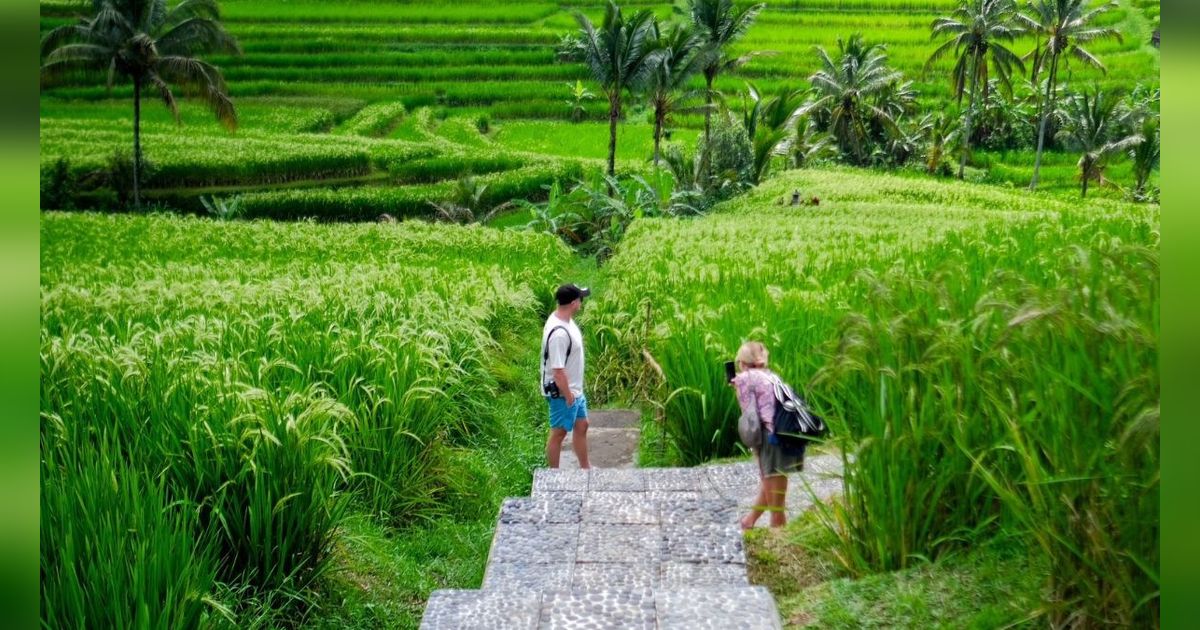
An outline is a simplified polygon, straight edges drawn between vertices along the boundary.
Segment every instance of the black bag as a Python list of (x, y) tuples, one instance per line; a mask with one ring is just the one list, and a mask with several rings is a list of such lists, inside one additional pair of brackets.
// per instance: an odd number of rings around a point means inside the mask
[(828, 429), (823, 419), (810, 408), (805, 400), (794, 392), (791, 387), (784, 382), (778, 376), (774, 376), (774, 391), (776, 402), (774, 417), (773, 435), (782, 446), (793, 449), (803, 449), (809, 442), (823, 438), (828, 434)]

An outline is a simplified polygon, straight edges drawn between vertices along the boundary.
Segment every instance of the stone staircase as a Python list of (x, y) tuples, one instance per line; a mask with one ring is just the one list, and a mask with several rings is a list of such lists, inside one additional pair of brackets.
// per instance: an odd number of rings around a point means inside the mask
[[(501, 509), (481, 590), (435, 590), (428, 602), (420, 628), (432, 630), (472, 628), (557, 629), (612, 628), (683, 629), (781, 628), (773, 596), (763, 587), (748, 584), (743, 537), (737, 520), (755, 499), (759, 478), (753, 461), (691, 468), (640, 469), (636, 468), (540, 469), (535, 472), (531, 497), (506, 499)], [(823, 499), (841, 491), (841, 460), (834, 455), (809, 456), (803, 472), (791, 476), (787, 509), (792, 516), (811, 506), (813, 498)]]

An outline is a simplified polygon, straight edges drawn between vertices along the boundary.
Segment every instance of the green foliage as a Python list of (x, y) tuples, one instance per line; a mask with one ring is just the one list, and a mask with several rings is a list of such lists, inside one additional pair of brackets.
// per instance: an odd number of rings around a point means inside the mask
[(197, 628), (206, 616), (221, 612), (209, 598), (217, 572), (218, 559), (210, 537), (196, 538), (201, 531), (194, 505), (172, 500), (172, 491), (163, 480), (111, 456), (108, 452), (77, 451), (60, 442), (53, 425), (62, 419), (51, 415), (43, 418), (40, 527), (41, 621), (49, 627), (134, 627), (160, 629)]
[(719, 198), (727, 198), (739, 192), (754, 182), (755, 155), (753, 146), (746, 129), (741, 122), (724, 115), (717, 117), (708, 142), (703, 135), (697, 141), (696, 155), (704, 156), (709, 166), (708, 175), (703, 179), (705, 192)]
[(78, 175), (72, 170), (69, 160), (64, 157), (59, 157), (48, 165), (43, 164), (40, 175), (40, 202), (42, 207), (63, 210), (71, 210), (75, 208), (74, 196), (78, 185)]
[[(43, 218), (42, 395), (43, 512), (47, 551), (73, 550), (70, 561), (44, 557), (45, 568), (104, 566), (114, 617), (153, 614), (168, 620), (194, 618), (194, 599), (219, 598), (242, 620), (256, 616), (257, 600), (293, 613), (311, 599), (311, 584), (328, 569), (337, 530), (351, 497), (387, 523), (402, 525), (448, 513), (455, 443), (485, 432), (495, 384), (478, 358), (493, 354), (497, 334), (531, 318), (534, 296), (550, 289), (543, 265), (564, 264), (569, 252), (549, 237), (422, 224), (343, 226), (257, 222), (214, 223), (198, 218), (47, 214)], [(43, 582), (46, 601), (86, 598), (76, 575)], [(94, 485), (110, 484), (114, 498), (93, 504), (78, 497), (108, 496)], [(63, 614), (95, 604), (89, 601), (62, 606)], [(150, 554), (136, 564), (121, 549)], [(126, 504), (141, 494), (150, 498), (135, 508)], [(478, 287), (459, 296), (464, 282)], [(209, 588), (214, 574), (224, 586)]]
[[(1071, 609), (1091, 620), (1110, 618), (1142, 626), (1156, 617), (1157, 411), (1157, 213), (1152, 209), (1096, 202), (1086, 210), (1042, 196), (912, 178), (803, 170), (776, 179), (692, 223), (643, 221), (631, 227), (608, 270), (624, 279), (589, 309), (589, 328), (650, 331), (639, 336), (597, 335), (595, 352), (637, 362), (644, 347), (663, 376), (648, 395), (663, 411), (666, 430), (679, 462), (692, 463), (736, 453), (736, 403), (721, 374), (721, 364), (745, 339), (761, 339), (771, 348), (772, 367), (806, 392), (831, 423), (834, 442), (846, 456), (846, 494), (825, 513), (841, 564), (856, 575), (912, 566), (1004, 531), (1027, 533), (1036, 543), (1034, 562), (1047, 562), (1051, 596), (1044, 609), (1060, 624)], [(819, 208), (801, 211), (778, 205), (793, 190), (821, 198)], [(641, 297), (664, 296), (647, 308)], [(644, 359), (637, 371), (654, 370)]]

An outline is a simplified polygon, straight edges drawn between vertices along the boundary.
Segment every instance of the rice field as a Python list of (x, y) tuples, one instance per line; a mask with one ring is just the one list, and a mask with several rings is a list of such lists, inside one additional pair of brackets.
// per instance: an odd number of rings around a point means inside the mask
[[(816, 409), (832, 422), (833, 442), (847, 458), (846, 496), (821, 515), (838, 542), (833, 555), (849, 574), (859, 576), (905, 568), (996, 535), (1028, 536), (1035, 561), (1049, 563), (1043, 614), (1053, 624), (1078, 615), (1133, 626), (1157, 625), (1158, 395), (1158, 210), (1096, 201), (1084, 207), (987, 187), (841, 170), (784, 174), (700, 221), (642, 220), (632, 226), (606, 272), (621, 280), (595, 299), (585, 323), (596, 334), (596, 379), (617, 394), (631, 388), (645, 393), (661, 411), (642, 453), (663, 462), (689, 465), (741, 451), (736, 432), (738, 405), (724, 379), (723, 365), (746, 339), (762, 340), (771, 352), (771, 367), (808, 393)], [(794, 190), (820, 205), (783, 206)]]
[[(202, 219), (47, 213), (42, 221), (42, 291), (43, 619), (53, 627), (83, 625), (165, 627), (194, 626), (203, 618), (247, 628), (256, 613), (237, 609), (238, 596), (222, 603), (215, 583), (276, 599), (308, 588), (328, 567), (333, 537), (350, 503), (397, 528), (487, 500), (448, 469), (458, 447), (493, 431), (495, 381), (485, 357), (497, 350), (499, 336), (536, 320), (535, 308), (550, 288), (543, 265), (568, 263), (569, 250), (550, 236), (421, 224), (334, 227), (308, 223), (238, 222), (219, 226)], [(144, 538), (125, 535), (125, 529), (146, 533)]]
[[(197, 108), (185, 107), (183, 129), (178, 129), (160, 106), (148, 101), (143, 110), (148, 119), (144, 149), (155, 169), (147, 195), (161, 203), (195, 211), (198, 195), (266, 194), (265, 186), (322, 190), (385, 186), (399, 189), (392, 196), (408, 199), (440, 192), (431, 185), (469, 171), (479, 176), (568, 159), (603, 159), (605, 142), (600, 124), (570, 124), (569, 87), (589, 77), (583, 64), (558, 61), (554, 51), (562, 36), (575, 31), (574, 9), (599, 19), (604, 3), (589, 0), (566, 5), (542, 2), (454, 3), (355, 1), (276, 3), (253, 0), (228, 0), (221, 4), (223, 19), (244, 50), (241, 56), (215, 55), (208, 59), (223, 70), (240, 115), (237, 133), (227, 133)], [(947, 60), (926, 73), (921, 70), (933, 46), (928, 33), (932, 19), (954, 8), (950, 0), (825, 0), (818, 2), (772, 2), (732, 53), (769, 52), (716, 81), (726, 94), (741, 94), (749, 81), (767, 92), (783, 85), (806, 89), (806, 78), (816, 67), (815, 46), (835, 49), (839, 38), (862, 32), (886, 44), (890, 63), (913, 81), (923, 110), (943, 108), (950, 99)], [(131, 124), (130, 87), (82, 82), (44, 89), (41, 101), (43, 174), (61, 157), (79, 179), (96, 172), (120, 150), (128, 151)], [(1125, 90), (1158, 74), (1158, 50), (1148, 44), (1156, 19), (1149, 4), (1128, 2), (1103, 17), (1103, 24), (1119, 27), (1125, 40), (1095, 42), (1090, 48), (1107, 64), (1107, 74), (1080, 67), (1067, 69), (1070, 80)], [(644, 168), (651, 136), (646, 113), (635, 103), (621, 127), (620, 161), (625, 172)], [(482, 152), (482, 163), (442, 171), (439, 179), (390, 177), (392, 162), (454, 155), (466, 163)], [(1025, 176), (1026, 162), (1004, 154), (978, 155), (992, 182), (1014, 182)], [(86, 2), (41, 2), (42, 31), (71, 22)], [(484, 115), (494, 124), (488, 134), (448, 137), (436, 129), (445, 120), (451, 130)], [(1071, 191), (1077, 174), (1065, 167), (1048, 169), (1045, 179), (1050, 190)], [(696, 115), (681, 115), (674, 133), (690, 145), (701, 122)], [(424, 133), (415, 138), (401, 135), (408, 120), (422, 111)], [(604, 121), (606, 105), (595, 99), (583, 105), (586, 119)], [(668, 3), (633, 2), (630, 7), (651, 9), (663, 19), (672, 14)], [(99, 208), (114, 203), (110, 197), (91, 195), (79, 204)], [(390, 138), (422, 142), (425, 148), (385, 142)], [(1021, 40), (1014, 49), (1032, 49), (1033, 41)], [(520, 153), (520, 159), (497, 158), (495, 154)], [(375, 207), (355, 214), (370, 218)]]
[[(420, 222), (470, 178), (485, 211), (596, 172), (606, 158), (607, 104), (595, 98), (572, 123), (571, 88), (587, 71), (555, 56), (561, 36), (574, 30), (573, 8), (598, 18), (601, 2), (225, 1), (222, 16), (245, 54), (210, 59), (224, 70), (239, 113), (236, 132), (225, 131), (204, 108), (185, 100), (179, 126), (161, 105), (144, 100), (142, 127), (151, 213), (135, 215), (44, 210), (41, 231), (41, 609), (46, 627), (417, 627), (425, 596), (436, 587), (477, 588), (498, 501), (540, 465), (541, 417), (525, 341), (545, 314), (554, 285), (584, 276), (601, 289), (585, 311), (590, 399), (645, 404), (642, 462), (684, 466), (743, 453), (733, 430), (738, 413), (721, 366), (746, 338), (766, 342), (774, 369), (805, 391), (834, 427), (830, 446), (846, 458), (846, 495), (818, 513), (834, 545), (824, 551), (850, 579), (906, 568), (994, 539), (1017, 539), (1044, 574), (1035, 624), (1158, 626), (1158, 206), (1126, 204), (1115, 187), (1078, 201), (1076, 154), (1048, 153), (1039, 194), (1024, 192), (1033, 159), (1030, 151), (975, 151), (971, 182), (835, 167), (784, 171), (699, 218), (636, 218), (603, 266), (578, 257), (556, 237), (520, 229), (529, 212), (512, 212), (498, 228)], [(773, 0), (734, 52), (772, 51), (716, 82), (727, 93), (805, 84), (816, 63), (812, 50), (858, 31), (886, 42), (892, 63), (913, 80), (923, 110), (948, 106), (947, 66), (922, 77), (932, 19), (955, 8), (956, 0)], [(80, 82), (42, 90), (41, 170), (99, 186), (80, 206), (114, 209), (102, 180), (132, 145), (131, 89)], [(1094, 45), (1109, 73), (1073, 68), (1073, 78), (1125, 89), (1158, 76), (1157, 3), (1123, 0), (1106, 18), (1126, 39)], [(646, 169), (653, 144), (650, 111), (633, 101), (619, 125), (618, 168), (624, 174)], [(42, 0), (42, 31), (65, 23), (88, 2)], [(202, 217), (201, 197), (237, 198), (243, 221)], [(671, 142), (695, 147), (703, 119), (688, 113), (669, 128)], [(1133, 179), (1128, 163), (1116, 162), (1105, 174), (1124, 186)], [(639, 0), (622, 4), (669, 16), (669, 4)]]

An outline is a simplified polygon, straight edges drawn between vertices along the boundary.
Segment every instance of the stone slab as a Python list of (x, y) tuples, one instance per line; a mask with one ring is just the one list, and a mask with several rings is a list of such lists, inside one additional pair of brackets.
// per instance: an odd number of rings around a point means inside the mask
[(502, 504), (498, 522), (504, 524), (511, 523), (548, 524), (572, 524), (581, 522), (583, 501), (582, 497), (530, 497), (528, 498), (506, 498)]
[(593, 563), (580, 562), (575, 564), (571, 586), (575, 590), (607, 590), (658, 589), (660, 581), (660, 565), (656, 562)]
[(764, 586), (736, 588), (700, 588), (657, 591), (656, 596), (656, 610), (659, 630), (772, 630), (781, 628), (778, 610), (770, 593)]
[(656, 600), (654, 592), (649, 589), (636, 590), (562, 591), (551, 591), (543, 594), (538, 628), (544, 630), (656, 630)]
[(646, 496), (648, 493), (630, 492), (601, 492), (597, 491), (588, 493), (583, 503), (583, 522), (591, 524), (646, 524), (657, 525), (659, 521), (659, 510), (657, 502)]
[(570, 562), (534, 564), (521, 562), (493, 562), (488, 565), (482, 587), (483, 589), (506, 590), (532, 590), (538, 592), (561, 589), (571, 584), (575, 564)]
[(660, 523), (665, 524), (720, 524), (737, 523), (740, 512), (737, 502), (729, 499), (715, 498), (679, 498), (679, 499), (659, 501), (660, 515)]
[(643, 562), (656, 563), (660, 562), (661, 532), (657, 525), (608, 524), (597, 524), (585, 523), (580, 525), (577, 550), (574, 557), (577, 562)]
[(587, 492), (589, 485), (589, 470), (548, 469), (543, 468), (535, 470), (533, 481), (533, 489), (535, 497), (540, 492)]
[(728, 563), (664, 562), (661, 566), (659, 586), (664, 589), (674, 589), (695, 587), (724, 586), (750, 586), (745, 565)]
[(642, 468), (645, 481), (646, 490), (673, 491), (689, 491), (701, 493), (713, 493), (715, 489), (710, 482), (706, 471), (694, 468)]
[(500, 523), (497, 527), (492, 546), (489, 563), (505, 562), (516, 562), (532, 564), (571, 563), (575, 561), (575, 550), (579, 539), (580, 525), (565, 524)]
[(591, 474), (588, 487), (589, 492), (619, 491), (626, 492), (641, 492), (646, 490), (644, 475), (641, 469), (614, 469), (596, 468)]
[(745, 564), (744, 538), (738, 524), (693, 524), (662, 525), (662, 536), (661, 557), (665, 561), (705, 563), (732, 563)]
[(530, 630), (537, 628), (542, 607), (540, 592), (524, 590), (486, 591), (466, 590), (438, 590), (431, 594), (424, 612), (420, 628), (426, 630), (497, 629)]

